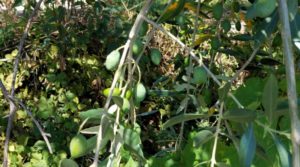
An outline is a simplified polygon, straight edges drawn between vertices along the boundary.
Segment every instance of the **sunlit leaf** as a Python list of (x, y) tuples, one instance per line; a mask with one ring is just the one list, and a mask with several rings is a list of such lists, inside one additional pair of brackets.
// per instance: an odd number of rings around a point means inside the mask
[(175, 17), (176, 16), (183, 10), (185, 2), (185, 0), (174, 0), (171, 4), (167, 6), (167, 7), (164, 11), (161, 17), (160, 18), (159, 22), (161, 23), (166, 21), (170, 19)]
[(99, 126), (92, 126), (94, 127), (90, 127), (82, 130), (80, 132), (84, 134), (98, 134), (99, 128)]
[(139, 167), (139, 163), (132, 159), (132, 157), (130, 157), (125, 166), (126, 167)]
[(193, 45), (193, 47), (197, 46), (201, 44), (209, 39), (213, 37), (213, 35), (209, 34), (201, 34), (197, 36), (196, 35), (196, 39)]
[(38, 108), (39, 109), (38, 116), (39, 116), (44, 119), (46, 119), (53, 115), (54, 109), (54, 104), (52, 98), (47, 99), (46, 97), (42, 96), (39, 101)]
[(99, 108), (97, 109), (93, 109), (85, 111), (79, 113), (79, 116), (81, 120), (84, 120), (88, 118), (90, 119), (93, 118), (100, 119), (103, 113), (104, 113), (104, 109), (103, 108)]

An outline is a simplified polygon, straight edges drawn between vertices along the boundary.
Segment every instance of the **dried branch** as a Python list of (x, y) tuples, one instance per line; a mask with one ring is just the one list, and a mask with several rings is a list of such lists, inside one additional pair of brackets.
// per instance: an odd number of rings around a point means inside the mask
[[(36, 14), (43, 0), (39, 0), (34, 9), (28, 20), (22, 36), (18, 47), (18, 52), (14, 62), (13, 71), (13, 76), (11, 86), (11, 97), (14, 97), (15, 93), (15, 85), (18, 68), (19, 62), (25, 41), (26, 37), (27, 39), (28, 32), (31, 26), (33, 19), (33, 18)], [(6, 137), (4, 146), (3, 161), (3, 167), (7, 167), (8, 165), (8, 149), (11, 131), (13, 126), (13, 121), (16, 110), (16, 105), (11, 101), (9, 102), (10, 106), (10, 110), (6, 132)]]
[(298, 167), (300, 166), (300, 151), (299, 147), (300, 143), (300, 124), (298, 115), (297, 96), (296, 86), (295, 73), (295, 68), (293, 52), (292, 45), (292, 41), (290, 25), (289, 21), (288, 12), (287, 1), (285, 0), (278, 0), (279, 8), (279, 12), (281, 27), (281, 33), (283, 48), (283, 53), (285, 57), (285, 65), (287, 81), (287, 89), (289, 105), (290, 110), (291, 128), (291, 138), (293, 149), (293, 166)]
[(51, 137), (51, 135), (45, 132), (39, 123), (34, 117), (30, 110), (31, 109), (28, 109), (24, 103), (19, 100), (18, 100), (15, 98), (10, 96), (2, 81), (0, 79), (0, 88), (5, 98), (8, 102), (10, 102), (14, 103), (15, 106), (19, 106), (24, 109), (24, 110), (31, 118), (39, 130), (41, 134), (45, 141), (49, 151), (52, 155), (53, 152), (52, 149), (50, 145), (50, 143), (47, 137)]

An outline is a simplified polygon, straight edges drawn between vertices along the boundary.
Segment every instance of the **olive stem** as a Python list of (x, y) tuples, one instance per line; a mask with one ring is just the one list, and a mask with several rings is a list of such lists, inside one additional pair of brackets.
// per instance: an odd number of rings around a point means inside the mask
[[(197, 11), (195, 16), (195, 20), (194, 29), (192, 36), (192, 45), (194, 45), (195, 41), (196, 34), (198, 29), (198, 20), (200, 7), (200, 1), (198, 1), (197, 6)], [(178, 140), (177, 144), (176, 142), (175, 150), (178, 151), (182, 149), (180, 149), (181, 147), (183, 138), (184, 126), (185, 122), (184, 120), (181, 124)], [(193, 68), (192, 60), (189, 54), (189, 65), (187, 69), (187, 80), (188, 78), (187, 84), (190, 85), (191, 81), (192, 68)], [(187, 111), (188, 105), (188, 101), (189, 101), (188, 99), (186, 103), (184, 103), (184, 115)], [(187, 87), (186, 98), (188, 98), (190, 91), (190, 86)]]
[[(106, 124), (109, 122), (105, 121), (107, 116), (107, 111), (109, 107), (112, 98), (112, 94), (114, 89), (121, 74), (121, 70), (126, 59), (129, 49), (132, 48), (133, 41), (134, 41), (138, 33), (138, 31), (143, 21), (142, 16), (146, 14), (148, 11), (153, 1), (154, 0), (146, 0), (145, 4), (138, 15), (132, 28), (129, 34), (129, 38), (124, 46), (124, 49), (116, 72), (110, 89), (109, 95), (106, 101), (104, 108), (105, 114), (102, 115), (100, 123), (99, 130), (97, 136), (96, 148), (95, 153), (94, 160), (91, 166), (92, 167), (96, 167), (98, 166), (98, 162), (100, 147), (101, 142), (103, 138), (102, 133), (103, 135), (103, 130), (107, 130), (103, 127), (109, 126)], [(107, 166), (112, 166), (114, 157), (110, 158), (108, 163)], [(119, 125), (114, 124), (114, 127)], [(114, 151), (118, 152), (118, 149)]]
[(300, 129), (299, 131), (300, 126), (298, 114), (297, 97), (296, 85), (295, 74), (295, 69), (293, 52), (292, 45), (291, 29), (290, 28), (289, 17), (288, 15), (289, 13), (286, 0), (278, 0), (278, 6), (280, 19), (281, 33), (283, 49), (283, 53), (285, 57), (285, 66), (287, 82), (287, 89), (289, 105), (290, 110), (291, 128), (291, 136), (292, 148), (293, 152), (292, 154), (293, 162), (293, 166), (299, 167), (300, 165), (300, 151), (299, 147), (300, 143)]
[(215, 138), (214, 142), (212, 155), (211, 160), (211, 165), (209, 166), (213, 167), (215, 167), (213, 166), (217, 163), (216, 160), (216, 155), (217, 147), (218, 137), (221, 130), (220, 131), (221, 125), (221, 120), (222, 122), (221, 116), (222, 118), (223, 112), (224, 102), (221, 102), (219, 112), (218, 121), (215, 134)]

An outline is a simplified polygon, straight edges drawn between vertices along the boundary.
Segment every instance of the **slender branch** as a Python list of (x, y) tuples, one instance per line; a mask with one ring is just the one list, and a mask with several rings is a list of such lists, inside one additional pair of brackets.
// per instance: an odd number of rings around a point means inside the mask
[[(159, 25), (147, 18), (148, 17), (142, 16), (144, 20), (151, 24), (155, 27), (161, 31), (165, 34), (167, 35), (176, 42), (183, 48), (189, 51), (189, 53), (193, 59), (197, 61), (198, 63), (202, 65), (202, 66), (206, 71), (211, 78), (220, 86), (221, 86), (221, 83), (216, 77), (209, 69), (206, 65), (201, 62), (200, 58), (197, 57), (191, 48), (187, 47), (182, 41), (169, 32), (167, 31)], [(239, 107), (240, 108), (244, 108), (244, 107), (239, 101), (233, 94), (229, 92), (228, 94), (234, 101)]]
[(239, 149), (239, 141), (237, 137), (236, 137), (231, 129), (229, 124), (228, 121), (225, 120), (225, 122), (224, 120), (225, 126), (228, 132), (231, 139), (232, 140), (235, 147), (238, 152)]
[(223, 112), (224, 102), (221, 102), (220, 108), (218, 121), (215, 134), (215, 138), (213, 148), (212, 156), (210, 162), (211, 160), (211, 165), (209, 166), (214, 167), (217, 162), (216, 161), (216, 155), (217, 147), (218, 137), (221, 130), (220, 131), (221, 125), (221, 120), (222, 122), (221, 116), (222, 118)]
[(271, 133), (275, 133), (286, 137), (286, 138), (291, 139), (290, 137), (290, 133), (279, 131), (271, 128), (260, 122), (256, 120), (255, 123)]
[(249, 58), (247, 60), (243, 65), (235, 74), (231, 79), (229, 82), (231, 83), (239, 77), (240, 73), (244, 71), (244, 69), (248, 66), (255, 56), (258, 51), (260, 47), (260, 45), (258, 45), (253, 51)]
[(290, 111), (291, 127), (291, 138), (293, 149), (293, 166), (298, 167), (300, 166), (300, 151), (299, 147), (300, 143), (300, 126), (298, 114), (297, 97), (296, 85), (295, 76), (295, 69), (293, 52), (292, 47), (292, 41), (290, 25), (289, 21), (288, 12), (287, 1), (285, 0), (278, 0), (279, 6), (279, 11), (281, 26), (281, 34), (283, 47), (283, 51), (285, 58), (285, 65), (287, 81), (287, 89), (289, 104)]
[[(195, 17), (194, 30), (192, 36), (192, 45), (194, 45), (197, 31), (198, 29), (198, 20), (200, 7), (200, 1), (198, 1), (197, 5), (197, 9)], [(184, 126), (185, 122), (184, 120), (181, 124), (180, 131), (178, 139), (178, 143), (177, 141), (175, 148), (177, 152), (178, 151), (180, 150), (183, 138)], [(188, 80), (187, 84), (190, 85), (191, 80), (191, 76), (192, 72), (191, 72), (193, 67), (192, 64), (192, 59), (189, 58), (189, 64), (187, 72)], [(188, 107), (188, 100), (185, 104), (184, 109), (184, 115), (187, 111)], [(188, 97), (190, 92), (190, 87), (187, 87), (186, 97)]]
[(22, 54), (23, 47), (26, 39), (28, 35), (29, 30), (31, 27), (33, 20), (33, 19), (37, 12), (40, 7), (40, 6), (43, 1), (44, 0), (39, 0), (30, 16), (25, 27), (24, 31), (19, 44), (18, 48), (18, 52), (15, 59), (13, 71), (13, 76), (11, 86), (11, 95), (13, 96), (15, 92), (15, 85), (16, 79), (18, 68), (20, 58)]
[[(33, 20), (33, 18), (36, 14), (43, 0), (39, 0), (34, 9), (28, 20), (22, 36), (18, 47), (18, 52), (14, 62), (13, 71), (13, 76), (11, 86), (11, 96), (14, 97), (15, 93), (15, 85), (18, 68), (19, 62), (25, 41), (25, 39), (26, 39)], [(8, 165), (8, 151), (10, 136), (13, 125), (13, 121), (16, 110), (16, 108), (15, 104), (11, 101), (10, 102), (10, 110), (6, 132), (6, 136), (5, 140), (3, 158), (3, 167), (7, 167)]]
[[(137, 17), (133, 26), (129, 34), (129, 38), (125, 45), (120, 62), (119, 64), (112, 83), (108, 98), (107, 99), (104, 107), (105, 113), (107, 112), (110, 102), (112, 98), (112, 94), (118, 80), (121, 74), (121, 69), (125, 61), (128, 51), (132, 46), (134, 39), (135, 39), (142, 22), (143, 21), (142, 16), (146, 14), (151, 5), (153, 0), (147, 0), (147, 1), (144, 6), (141, 10)], [(103, 121), (107, 118), (106, 114), (102, 114), (100, 125), (97, 137), (97, 142), (94, 160), (92, 165), (90, 166), (93, 167), (97, 167), (98, 165), (98, 161), (100, 146), (103, 136), (102, 135), (103, 127), (106, 125), (103, 125), (107, 122)]]
[(2, 81), (0, 79), (0, 88), (5, 98), (8, 102), (10, 102), (14, 103), (15, 106), (21, 106), (21, 108), (23, 108), (27, 114), (28, 115), (29, 115), (39, 130), (41, 134), (45, 141), (49, 151), (52, 155), (53, 152), (50, 143), (47, 137), (51, 137), (51, 135), (45, 132), (39, 123), (34, 117), (32, 113), (30, 111), (26, 106), (26, 105), (19, 100), (17, 100), (9, 95), (7, 90), (4, 85)]

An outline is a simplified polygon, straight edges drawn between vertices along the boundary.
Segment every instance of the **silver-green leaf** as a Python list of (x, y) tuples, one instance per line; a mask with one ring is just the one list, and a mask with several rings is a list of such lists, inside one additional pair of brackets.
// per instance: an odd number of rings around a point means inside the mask
[(262, 104), (264, 108), (268, 118), (271, 124), (272, 120), (273, 122), (274, 117), (274, 113), (277, 107), (278, 93), (278, 82), (275, 76), (276, 75), (271, 74), (267, 80), (267, 81), (264, 87), (262, 98)]

